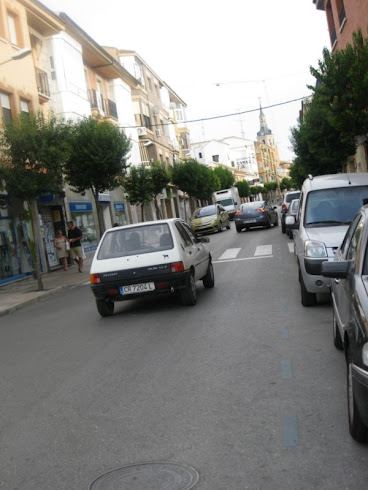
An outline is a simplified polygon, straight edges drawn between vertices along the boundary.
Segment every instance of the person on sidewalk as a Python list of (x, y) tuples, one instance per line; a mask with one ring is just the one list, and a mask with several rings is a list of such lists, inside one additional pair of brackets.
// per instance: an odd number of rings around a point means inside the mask
[(56, 236), (54, 240), (54, 247), (55, 247), (58, 259), (62, 262), (64, 270), (67, 271), (68, 269), (67, 264), (68, 252), (66, 248), (67, 239), (63, 234), (62, 230), (58, 230)]
[(82, 236), (81, 230), (74, 225), (73, 221), (69, 221), (67, 224), (68, 228), (68, 240), (70, 244), (70, 250), (73, 260), (77, 263), (79, 272), (83, 272), (83, 252), (81, 244), (81, 240), (83, 239), (83, 234)]

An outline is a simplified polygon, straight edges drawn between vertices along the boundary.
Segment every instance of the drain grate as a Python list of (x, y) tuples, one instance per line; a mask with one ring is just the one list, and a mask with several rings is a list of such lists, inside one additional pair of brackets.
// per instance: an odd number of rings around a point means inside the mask
[(148, 462), (144, 463), (128, 465), (111, 471), (100, 476), (91, 483), (89, 490), (191, 490), (198, 481), (199, 477), (198, 472), (192, 467), (169, 462)]

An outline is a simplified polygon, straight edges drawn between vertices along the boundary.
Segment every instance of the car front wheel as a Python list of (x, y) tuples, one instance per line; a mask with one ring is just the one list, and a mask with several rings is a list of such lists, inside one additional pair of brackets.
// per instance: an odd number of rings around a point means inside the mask
[(206, 275), (203, 278), (203, 284), (205, 288), (213, 288), (215, 283), (213, 267), (212, 263), (210, 261)]
[(352, 369), (353, 363), (351, 357), (350, 350), (349, 348), (347, 359), (347, 390), (348, 406), (349, 428), (350, 433), (353, 438), (358, 442), (368, 442), (368, 429), (364, 424), (360, 415), (356, 402), (354, 392)]
[(114, 312), (114, 303), (111, 301), (100, 300), (96, 300), (96, 303), (97, 309), (99, 313), (102, 317), (105, 317), (112, 316)]
[(193, 274), (190, 274), (187, 280), (186, 284), (185, 289), (184, 289), (180, 291), (181, 301), (183, 305), (188, 306), (195, 305), (197, 301), (197, 293), (195, 281)]

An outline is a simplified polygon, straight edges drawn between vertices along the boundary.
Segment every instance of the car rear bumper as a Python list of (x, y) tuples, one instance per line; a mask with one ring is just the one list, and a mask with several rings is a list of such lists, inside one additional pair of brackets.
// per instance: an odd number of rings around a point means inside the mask
[[(189, 271), (185, 271), (183, 272), (177, 272), (168, 274), (150, 275), (146, 277), (142, 276), (138, 278), (132, 278), (121, 280), (114, 280), (96, 284), (91, 284), (91, 289), (96, 299), (101, 300), (122, 301), (144, 296), (147, 295), (154, 295), (168, 293), (172, 293), (186, 287)], [(120, 293), (120, 287), (136, 284), (150, 283), (154, 282), (156, 288), (152, 291), (146, 291), (133, 294), (129, 294), (125, 295)]]
[(270, 223), (269, 218), (270, 217), (264, 216), (266, 217), (253, 218), (251, 219), (255, 221), (254, 222), (250, 222), (243, 219), (235, 219), (235, 225), (237, 229), (242, 229), (256, 227), (262, 226), (266, 226)]

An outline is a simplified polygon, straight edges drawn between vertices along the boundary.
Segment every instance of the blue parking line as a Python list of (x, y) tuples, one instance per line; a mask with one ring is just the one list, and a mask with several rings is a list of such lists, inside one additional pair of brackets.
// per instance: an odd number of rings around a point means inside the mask
[(291, 361), (292, 360), (282, 360), (281, 363), (281, 375), (282, 379), (290, 379), (292, 378)]
[(284, 328), (282, 329), (281, 330), (280, 335), (282, 339), (287, 339), (289, 338), (288, 333), (288, 329)]
[(299, 442), (298, 431), (298, 421), (296, 415), (284, 415), (282, 420), (283, 442), (284, 447), (293, 447), (298, 446)]
[(288, 309), (286, 305), (281, 305), (280, 308), (280, 313), (287, 313)]

